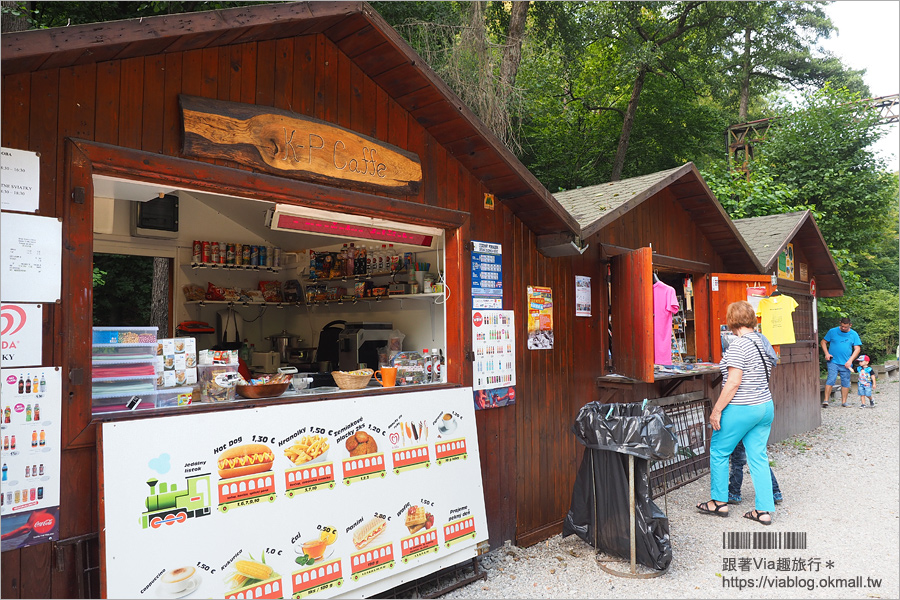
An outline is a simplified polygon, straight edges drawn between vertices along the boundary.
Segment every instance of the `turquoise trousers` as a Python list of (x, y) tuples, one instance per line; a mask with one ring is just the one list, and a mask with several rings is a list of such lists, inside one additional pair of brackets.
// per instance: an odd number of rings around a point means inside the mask
[(729, 458), (739, 442), (743, 441), (746, 452), (749, 469), (755, 492), (755, 508), (760, 511), (774, 511), (775, 507), (767, 450), (767, 444), (774, 416), (774, 403), (770, 401), (762, 404), (752, 405), (728, 405), (722, 412), (720, 429), (712, 433), (710, 448), (711, 499), (721, 502), (728, 502)]

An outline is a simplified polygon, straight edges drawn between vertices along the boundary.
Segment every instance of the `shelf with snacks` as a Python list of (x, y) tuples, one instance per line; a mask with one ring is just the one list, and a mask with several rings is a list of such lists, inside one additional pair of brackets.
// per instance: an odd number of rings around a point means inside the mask
[(378, 303), (384, 301), (409, 299), (416, 300), (429, 300), (437, 303), (437, 298), (444, 298), (444, 293), (422, 293), (418, 294), (395, 294), (378, 296), (362, 297), (343, 297), (339, 299), (314, 300), (308, 303), (309, 306), (351, 304), (371, 302)]
[(189, 268), (193, 270), (206, 269), (230, 272), (241, 272), (245, 271), (250, 272), (265, 272), (278, 273), (282, 271), (283, 267), (275, 267), (255, 265), (239, 265), (220, 263), (195, 263), (187, 263), (180, 265), (184, 268)]

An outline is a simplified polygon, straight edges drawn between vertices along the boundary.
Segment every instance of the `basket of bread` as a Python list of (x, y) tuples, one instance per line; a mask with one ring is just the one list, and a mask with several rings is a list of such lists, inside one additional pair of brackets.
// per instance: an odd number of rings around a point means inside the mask
[(266, 376), (236, 385), (235, 390), (241, 397), (249, 399), (256, 399), (277, 397), (282, 395), (287, 389), (290, 383), (290, 375), (284, 374), (276, 376)]
[(365, 388), (375, 372), (371, 369), (366, 368), (352, 371), (334, 371), (331, 373), (338, 387), (345, 390), (353, 390)]

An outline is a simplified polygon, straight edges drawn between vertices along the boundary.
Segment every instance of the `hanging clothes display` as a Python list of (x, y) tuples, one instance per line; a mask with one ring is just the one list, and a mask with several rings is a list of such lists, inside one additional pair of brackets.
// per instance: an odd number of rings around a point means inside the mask
[(796, 343), (792, 315), (798, 304), (792, 297), (780, 294), (772, 295), (759, 301), (759, 313), (761, 317), (761, 331), (768, 339), (770, 343), (774, 345)]
[(660, 281), (653, 283), (653, 312), (654, 334), (654, 364), (672, 365), (672, 337), (673, 333), (672, 326), (673, 316), (680, 310), (675, 289)]

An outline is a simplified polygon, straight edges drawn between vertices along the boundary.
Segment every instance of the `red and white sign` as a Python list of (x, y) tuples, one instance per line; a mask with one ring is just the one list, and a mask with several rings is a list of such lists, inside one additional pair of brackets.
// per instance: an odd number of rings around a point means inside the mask
[(19, 304), (5, 303), (0, 306), (0, 364), (3, 368), (25, 366), (40, 366), (42, 359), (42, 304)]
[(810, 292), (811, 296), (815, 298), (817, 294), (817, 291), (816, 284), (814, 276), (813, 278), (810, 278)]

